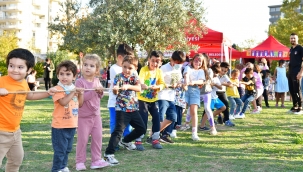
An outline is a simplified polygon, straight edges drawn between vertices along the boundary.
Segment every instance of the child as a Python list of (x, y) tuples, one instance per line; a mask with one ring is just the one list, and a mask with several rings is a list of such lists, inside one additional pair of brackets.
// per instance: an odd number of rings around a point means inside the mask
[(32, 70), (27, 77), (27, 82), (29, 87), (31, 91), (35, 91), (36, 85), (36, 73), (38, 73), (34, 70)]
[(192, 122), (192, 139), (195, 141), (199, 140), (199, 138), (197, 132), (197, 119), (198, 121), (197, 112), (199, 106), (200, 108), (200, 90), (198, 86), (203, 84), (205, 80), (205, 75), (204, 70), (200, 69), (203, 63), (203, 56), (200, 54), (196, 54), (193, 58), (191, 66), (192, 66), (192, 68), (188, 66), (185, 67), (184, 74), (184, 82), (185, 90), (187, 90), (185, 93), (185, 100), (190, 109), (190, 113)]
[[(52, 123), (52, 144), (54, 152), (53, 161), (52, 172), (56, 172), (60, 171), (65, 172), (70, 172), (67, 166), (68, 160), (68, 154), (72, 151), (73, 141), (74, 135), (77, 127), (78, 121), (78, 108), (82, 106), (83, 102), (83, 88), (75, 88), (73, 81), (76, 77), (77, 71), (77, 66), (72, 62), (67, 60), (60, 63), (57, 67), (56, 73), (59, 80), (58, 84), (55, 88), (61, 91), (66, 91), (64, 92), (60, 92), (56, 94), (52, 97), (54, 102), (54, 107)], [(76, 91), (69, 91), (74, 90)]]
[[(148, 116), (148, 111), (152, 117), (152, 134), (151, 138), (147, 137), (147, 142), (152, 144), (152, 147), (156, 149), (163, 149), (159, 142), (160, 134), (160, 119), (158, 105), (158, 92), (162, 90), (165, 86), (162, 71), (158, 68), (161, 64), (162, 59), (163, 55), (160, 51), (152, 51), (148, 59), (148, 66), (141, 68), (139, 75), (141, 86), (142, 92), (138, 94), (139, 104), (139, 112), (145, 124), (146, 129), (147, 128)], [(141, 140), (144, 135), (136, 140), (136, 144), (137, 150), (144, 150)]]
[(16, 91), (30, 91), (26, 80), (24, 79), (29, 71), (34, 67), (35, 63), (35, 59), (32, 53), (25, 49), (18, 48), (13, 50), (7, 55), (6, 62), (8, 75), (0, 77), (0, 139), (1, 137), (0, 146), (0, 160), (1, 164), (4, 157), (8, 158), (7, 159), (5, 170), (17, 172), (22, 163), (24, 154), (21, 135), (20, 124), (24, 110), (25, 100), (35, 100), (42, 99), (54, 94), (56, 90), (52, 88), (45, 92), (13, 93), (15, 94), (9, 93)]
[(244, 70), (245, 76), (242, 80), (243, 81), (240, 83), (245, 85), (245, 93), (243, 97), (241, 99), (243, 103), (244, 101), (244, 105), (240, 114), (237, 114), (233, 117), (240, 119), (245, 118), (245, 114), (244, 114), (247, 109), (248, 105), (253, 101), (254, 101), (256, 96), (257, 96), (256, 85), (256, 81), (254, 76), (253, 69), (251, 68), (246, 68), (245, 72)]
[[(229, 126), (232, 127), (236, 125), (229, 119), (230, 114), (229, 111), (229, 103), (227, 99), (226, 92), (225, 94), (226, 88), (227, 87), (231, 87), (232, 85), (231, 81), (230, 83), (230, 79), (226, 74), (229, 70), (229, 65), (227, 62), (224, 62), (220, 63), (221, 72), (219, 74), (219, 79), (222, 85), (222, 89), (217, 90), (217, 94), (219, 99), (223, 102), (226, 108), (223, 112), (224, 116), (224, 118), (222, 122), (225, 123), (225, 126)], [(218, 121), (220, 121), (219, 119)], [(220, 118), (220, 115), (219, 116)]]
[(239, 114), (242, 108), (243, 104), (242, 99), (241, 101), (240, 96), (238, 91), (239, 79), (238, 80), (239, 75), (239, 71), (240, 70), (236, 69), (232, 71), (231, 74), (230, 82), (232, 83), (231, 87), (227, 87), (226, 89), (226, 93), (231, 106), (230, 109), (230, 116), (234, 119), (235, 119), (234, 117), (235, 113), (236, 115)]
[(76, 80), (75, 86), (86, 89), (95, 89), (95, 91), (85, 91), (84, 95), (83, 106), (79, 110), (78, 123), (77, 134), (76, 159), (76, 170), (80, 171), (82, 170), (86, 170), (85, 164), (86, 160), (86, 152), (88, 140), (91, 134), (91, 164), (90, 169), (96, 169), (105, 167), (110, 164), (101, 159), (102, 137), (102, 123), (100, 115), (100, 100), (103, 96), (102, 86), (98, 78), (96, 77), (99, 73), (101, 63), (100, 57), (95, 54), (88, 54), (83, 57), (82, 70), (82, 78)]
[[(112, 65), (109, 70), (110, 78), (110, 80), (112, 83), (116, 75), (122, 72), (122, 62), (125, 55), (132, 55), (134, 54), (132, 48), (126, 44), (120, 44), (117, 49), (117, 60), (116, 64)], [(115, 127), (115, 123), (116, 113), (115, 109), (116, 99), (116, 95), (113, 94), (112, 90), (109, 90), (108, 106), (110, 118), (110, 133), (112, 133), (114, 131)], [(130, 125), (128, 125), (125, 130), (123, 136), (124, 136), (128, 135), (131, 131), (131, 129), (132, 129)], [(109, 88), (112, 88), (113, 86), (110, 82), (109, 84)], [(111, 63), (112, 62), (109, 62), (109, 66)]]
[[(113, 81), (113, 92), (117, 95), (116, 106), (116, 123), (114, 132), (112, 133), (107, 147), (104, 156), (107, 161), (112, 164), (118, 164), (119, 162), (115, 159), (114, 155), (115, 151), (115, 147), (118, 145), (123, 146), (129, 150), (133, 150), (137, 147), (131, 142), (146, 132), (146, 128), (141, 116), (138, 111), (139, 107), (138, 100), (136, 96), (136, 92), (140, 92), (141, 90), (139, 79), (135, 71), (137, 67), (138, 61), (137, 57), (129, 56), (125, 56), (125, 57), (122, 63), (122, 73), (116, 75)], [(121, 141), (121, 136), (124, 129), (130, 123), (134, 128), (130, 134), (126, 136)]]
[[(181, 70), (182, 64), (185, 60), (184, 52), (180, 51), (175, 51), (172, 55), (169, 63), (167, 63), (160, 68), (162, 71), (164, 79), (166, 86), (166, 88), (159, 92), (158, 99), (160, 118), (161, 123), (160, 130), (162, 132), (160, 137), (160, 141), (167, 143), (173, 143), (173, 142), (169, 137), (172, 132), (172, 128), (174, 124), (177, 120), (177, 115), (175, 105), (175, 96), (171, 96), (176, 94), (175, 89), (178, 85), (181, 86), (180, 82), (182, 77)], [(166, 117), (164, 120), (164, 115), (166, 115)], [(169, 85), (172, 88), (168, 88)]]
[(288, 78), (287, 80), (286, 73), (286, 68), (284, 66), (285, 61), (283, 60), (279, 60), (279, 66), (277, 67), (276, 68), (274, 72), (275, 82), (276, 103), (275, 107), (278, 107), (279, 100), (281, 97), (281, 107), (284, 108), (285, 93), (289, 91)]

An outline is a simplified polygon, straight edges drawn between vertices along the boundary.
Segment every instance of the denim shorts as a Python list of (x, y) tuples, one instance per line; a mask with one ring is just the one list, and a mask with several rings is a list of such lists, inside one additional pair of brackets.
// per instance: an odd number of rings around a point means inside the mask
[(200, 90), (198, 86), (188, 86), (188, 90), (185, 93), (185, 100), (188, 105), (190, 105), (194, 104), (198, 105), (199, 108), (200, 106)]
[(211, 109), (214, 110), (215, 108), (218, 109), (223, 108), (221, 107), (225, 106), (223, 102), (218, 98), (214, 99), (212, 99), (211, 102)]

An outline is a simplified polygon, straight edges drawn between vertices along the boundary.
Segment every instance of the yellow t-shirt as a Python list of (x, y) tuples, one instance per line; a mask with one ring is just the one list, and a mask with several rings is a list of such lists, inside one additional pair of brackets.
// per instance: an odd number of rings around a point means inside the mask
[[(65, 92), (59, 92), (52, 96), (54, 103), (54, 108), (52, 122), (52, 127), (55, 128), (76, 128), (78, 124), (78, 114), (79, 106), (78, 99), (76, 96), (65, 106), (60, 105), (58, 101), (60, 99), (66, 96)], [(58, 90), (65, 90), (60, 86), (59, 86), (54, 87)]]
[(158, 92), (162, 90), (165, 86), (165, 84), (162, 72), (160, 69), (156, 69), (154, 73), (150, 71), (148, 66), (144, 66), (146, 67), (141, 68), (139, 75), (140, 82), (141, 84), (145, 84), (148, 86), (156, 85), (160, 85), (160, 90), (155, 90), (149, 89), (145, 90), (138, 94), (138, 99), (142, 101), (149, 102), (154, 102), (158, 100)]
[[(234, 87), (226, 87), (226, 92), (227, 96), (233, 97), (236, 98), (240, 98), (240, 97), (237, 86), (232, 86)], [(238, 79), (234, 79), (230, 78), (230, 81), (231, 83), (239, 85), (239, 81)]]
[[(20, 127), (20, 125), (24, 109), (25, 102), (27, 97), (27, 96), (26, 92), (22, 94), (9, 94), (5, 96), (0, 96), (0, 131), (13, 132), (17, 131)], [(16, 81), (10, 77), (8, 76), (2, 76), (4, 77), (0, 77), (0, 88), (4, 88), (8, 91), (30, 91), (27, 83), (25, 79), (21, 82)]]

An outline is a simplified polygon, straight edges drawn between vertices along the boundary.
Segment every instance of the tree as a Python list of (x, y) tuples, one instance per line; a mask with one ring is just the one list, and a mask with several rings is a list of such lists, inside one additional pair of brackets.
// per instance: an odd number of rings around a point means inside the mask
[(270, 25), (269, 29), (268, 34), (273, 36), (283, 44), (288, 46), (289, 42), (290, 34), (294, 32), (295, 33), (301, 38), (303, 39), (303, 15), (297, 11), (301, 1), (299, 0), (283, 0), (283, 3), (281, 8), (281, 12), (284, 13), (284, 18), (280, 18), (277, 22), (276, 24)]
[[(115, 57), (116, 46), (123, 42), (129, 44), (134, 47), (138, 45), (149, 52), (156, 49), (159, 50), (164, 50), (171, 45), (175, 49), (179, 49), (186, 50), (188, 47), (185, 35), (185, 31), (189, 32), (202, 37), (202, 33), (206, 33), (206, 28), (202, 23), (204, 20), (203, 16), (204, 12), (201, 1), (195, 0), (173, 0), (169, 1), (151, 0), (90, 0), (90, 7), (93, 8), (93, 12), (86, 18), (77, 20), (79, 25), (74, 25), (76, 31), (73, 36), (73, 42), (69, 43), (73, 46), (65, 46), (70, 48), (69, 49), (81, 46), (83, 51), (90, 52), (98, 52), (102, 57), (106, 56)], [(70, 36), (66, 33), (64, 37)], [(65, 24), (62, 23), (60, 27)], [(63, 44), (69, 44), (68, 42)]]
[(2, 60), (6, 58), (7, 54), (12, 50), (18, 47), (18, 39), (15, 34), (14, 32), (8, 32), (4, 31), (2, 35), (0, 35), (0, 61), (2, 58)]

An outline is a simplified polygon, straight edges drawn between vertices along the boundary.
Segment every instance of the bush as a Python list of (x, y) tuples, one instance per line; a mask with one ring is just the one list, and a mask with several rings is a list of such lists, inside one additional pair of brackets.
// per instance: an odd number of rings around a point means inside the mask
[(43, 77), (44, 72), (43, 63), (44, 62), (37, 62), (35, 66), (34, 65), (34, 70), (36, 70), (37, 71), (36, 78), (40, 78)]
[(1, 76), (3, 76), (7, 75), (7, 71), (6, 60), (2, 59), (0, 61), (0, 68)]

